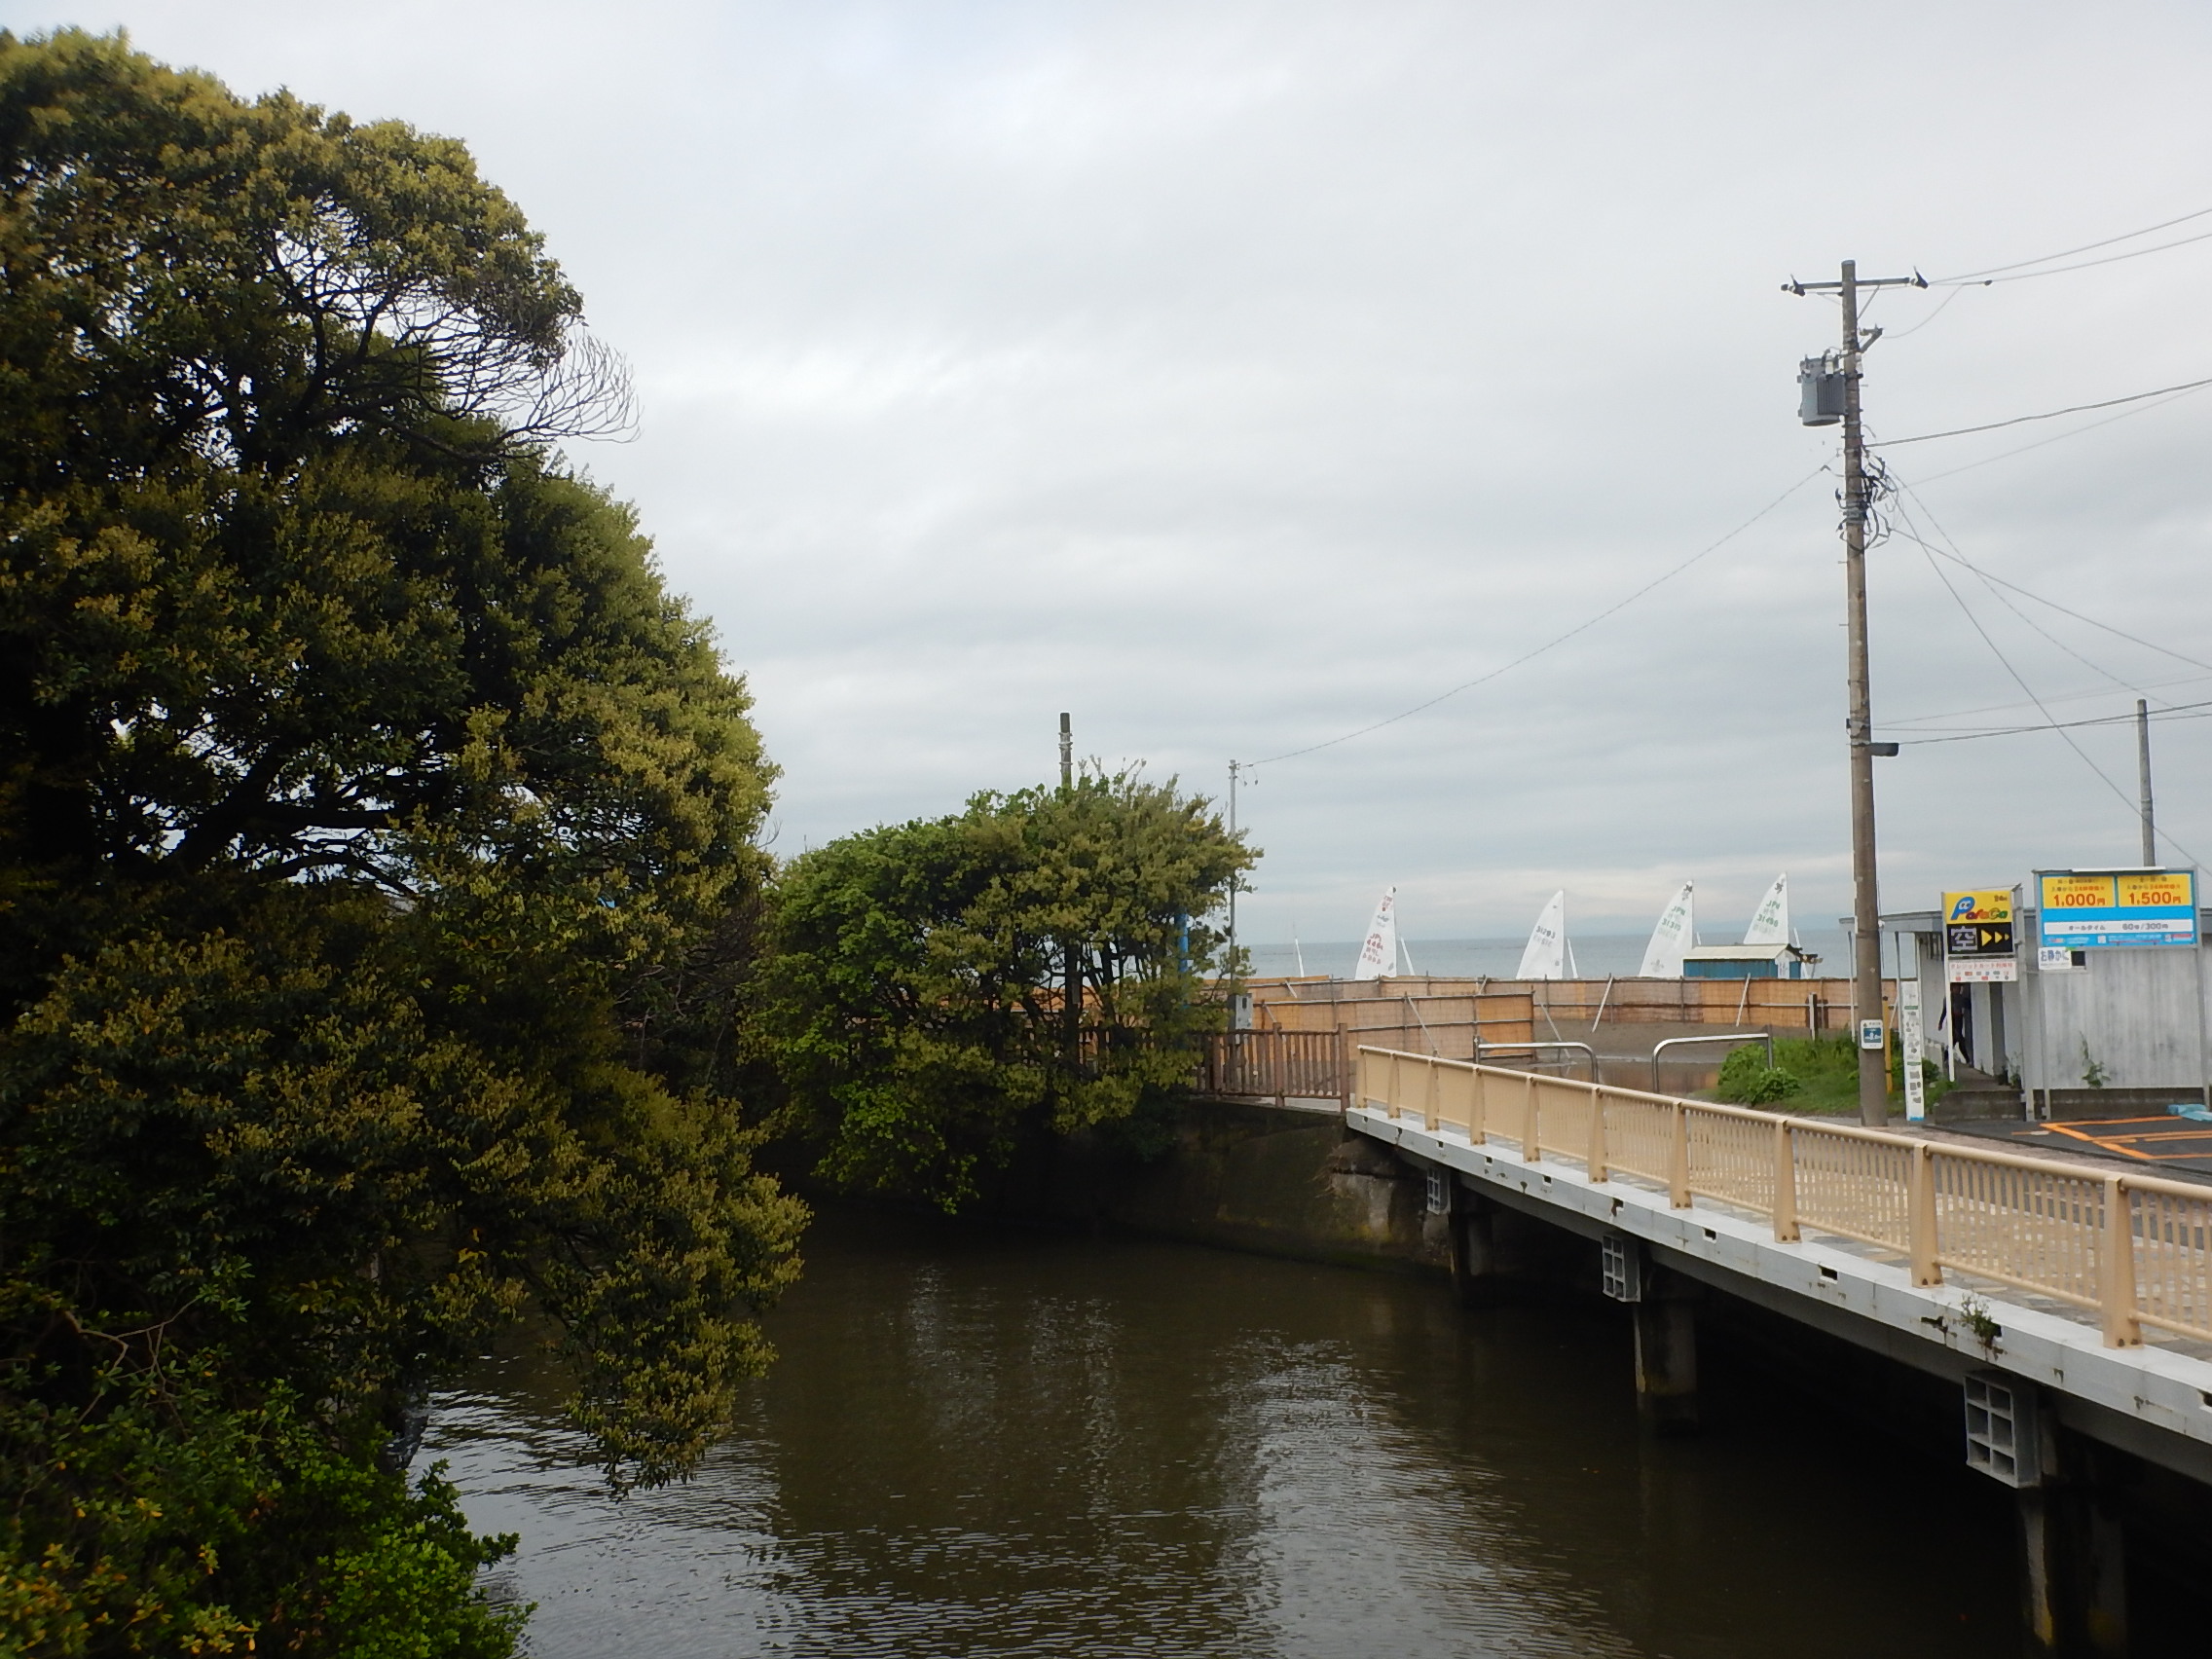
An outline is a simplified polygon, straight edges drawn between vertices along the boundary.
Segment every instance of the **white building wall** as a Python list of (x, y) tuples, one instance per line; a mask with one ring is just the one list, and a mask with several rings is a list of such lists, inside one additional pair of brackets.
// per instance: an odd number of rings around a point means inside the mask
[(2033, 1087), (2062, 1088), (2089, 1088), (2089, 1065), (2100, 1068), (2103, 1087), (2198, 1088), (2205, 1080), (2205, 974), (2199, 952), (2180, 946), (2088, 949), (2083, 968), (2038, 974), (2032, 949), (2023, 950), (2023, 977), (2017, 988), (2027, 1015), (2014, 1041), (2021, 1045), (2023, 1073)]

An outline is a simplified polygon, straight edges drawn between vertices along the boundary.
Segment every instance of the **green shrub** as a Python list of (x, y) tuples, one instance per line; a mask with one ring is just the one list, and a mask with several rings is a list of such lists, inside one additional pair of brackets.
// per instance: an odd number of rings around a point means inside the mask
[(1721, 1065), (1715, 1093), (1720, 1100), (1740, 1104), (1765, 1104), (1796, 1094), (1803, 1090), (1803, 1083), (1793, 1071), (1778, 1065), (1768, 1065), (1763, 1049), (1747, 1045), (1731, 1051)]

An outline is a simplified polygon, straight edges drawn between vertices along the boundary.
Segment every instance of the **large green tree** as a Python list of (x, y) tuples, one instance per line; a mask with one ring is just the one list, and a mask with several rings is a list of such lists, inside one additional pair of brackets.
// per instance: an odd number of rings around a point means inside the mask
[[(630, 513), (566, 468), (552, 443), (625, 420), (620, 368), (582, 332), (580, 301), (519, 214), (457, 143), (272, 96), (249, 102), (102, 37), (0, 38), (0, 1462), (20, 1502), (1, 1520), (0, 1619), (28, 1652), (228, 1650), (499, 1651), (503, 1627), (467, 1602), (473, 1544), (435, 1486), (410, 1493), (372, 1463), (411, 1397), (533, 1310), (560, 1334), (577, 1382), (573, 1408), (618, 1480), (660, 1480), (697, 1457), (767, 1354), (754, 1315), (792, 1277), (803, 1210), (750, 1165), (752, 1139), (727, 1096), (729, 1001), (765, 864), (755, 843), (773, 772), (705, 627), (665, 590)], [(448, 1621), (379, 1648), (372, 1602), (392, 1621)]]
[(1223, 1018), (1203, 983), (1225, 941), (1210, 920), (1253, 856), (1204, 800), (1129, 773), (1083, 777), (1071, 787), (977, 795), (959, 816), (875, 828), (793, 859), (774, 882), (768, 950), (754, 993), (751, 1038), (787, 1088), (794, 1131), (820, 1145), (820, 1172), (852, 1189), (921, 1197), (952, 1211), (976, 1198), (982, 1178), (1006, 1163), (1024, 1135), (1142, 1122), (1187, 1089), (1200, 1035)]

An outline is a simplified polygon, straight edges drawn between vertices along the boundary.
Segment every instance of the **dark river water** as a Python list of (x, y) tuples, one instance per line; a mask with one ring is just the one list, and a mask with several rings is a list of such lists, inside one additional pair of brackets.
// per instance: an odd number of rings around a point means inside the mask
[(1648, 1441), (1635, 1425), (1627, 1321), (1587, 1307), (1461, 1309), (1445, 1286), (1170, 1244), (1068, 1240), (828, 1214), (809, 1235), (806, 1278), (770, 1320), (782, 1359), (753, 1391), (742, 1429), (686, 1484), (611, 1501), (553, 1414), (558, 1383), (530, 1356), (496, 1360), (440, 1403), (426, 1455), (447, 1459), (479, 1528), (522, 1533), (520, 1554), (494, 1570), (497, 1593), (536, 1603), (529, 1650), (544, 1659), (762, 1655), (1650, 1655), (1872, 1659), (2019, 1652), (2007, 1510), (1987, 1483), (1855, 1432), (1808, 1437), (1809, 1403), (1723, 1374), (1707, 1410), (1719, 1422), (1697, 1441)]

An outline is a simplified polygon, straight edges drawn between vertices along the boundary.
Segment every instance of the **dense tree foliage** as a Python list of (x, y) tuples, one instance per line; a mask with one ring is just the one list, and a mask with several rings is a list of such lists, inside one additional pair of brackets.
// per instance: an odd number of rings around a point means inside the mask
[[(838, 840), (792, 861), (775, 883), (770, 951), (755, 1000), (752, 1038), (783, 1079), (799, 1130), (822, 1145), (821, 1172), (853, 1189), (916, 1195), (953, 1210), (976, 1196), (979, 1176), (1004, 1164), (1022, 1133), (1132, 1122), (1187, 1088), (1198, 1034), (1220, 1023), (1221, 1006), (1199, 994), (1224, 940), (1207, 922), (1252, 856), (1201, 800), (1129, 774), (1084, 777), (1071, 788), (977, 795), (960, 816), (881, 828)], [(1078, 998), (1066, 997), (1071, 964), (1081, 983)]]
[(279, 93), (251, 103), (104, 39), (69, 32), (27, 43), (0, 33), (0, 1477), (19, 1498), (0, 1519), (0, 1623), (22, 1652), (501, 1652), (509, 1637), (468, 1588), (481, 1558), (443, 1489), (379, 1473), (373, 1460), (414, 1393), (533, 1309), (563, 1336), (584, 1423), (618, 1480), (660, 1480), (697, 1456), (766, 1352), (753, 1316), (792, 1275), (801, 1209), (756, 1171), (730, 1101), (729, 1005), (765, 863), (754, 845), (772, 772), (704, 627), (663, 589), (629, 513), (564, 469), (549, 442), (623, 420), (620, 375), (581, 331), (580, 303), (518, 213), (454, 142), (328, 114)]

